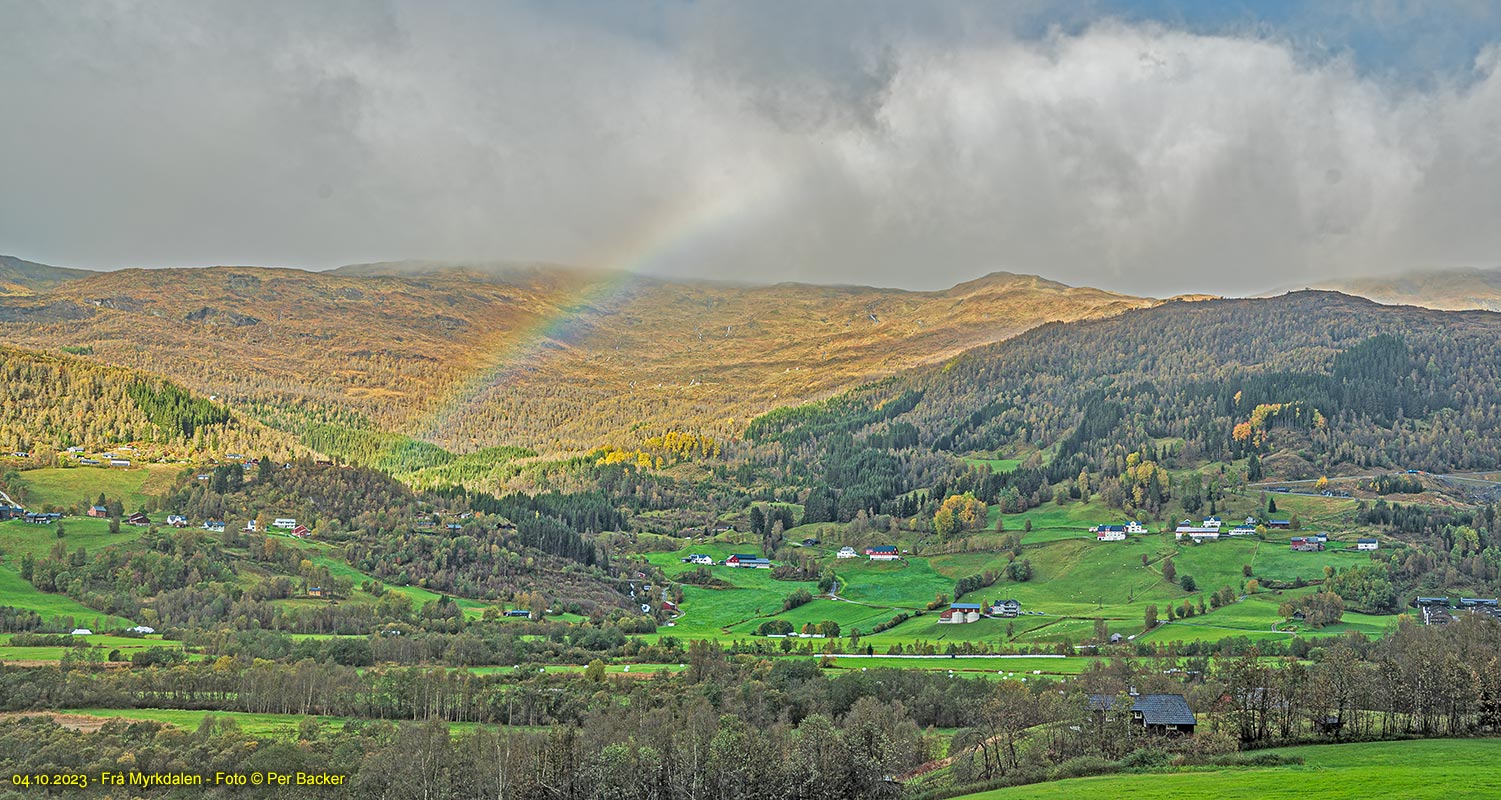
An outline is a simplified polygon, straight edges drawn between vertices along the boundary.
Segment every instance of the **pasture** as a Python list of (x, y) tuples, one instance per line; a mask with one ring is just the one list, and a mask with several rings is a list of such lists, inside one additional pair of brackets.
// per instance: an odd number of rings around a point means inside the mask
[(10, 563), (0, 564), (0, 604), (35, 612), (49, 622), (71, 617), (72, 624), (97, 630), (120, 629), (132, 626), (136, 623), (125, 618), (104, 614), (63, 595), (42, 592), (20, 577)]
[(169, 489), (182, 466), (150, 464), (126, 468), (111, 468), (88, 466), (29, 470), (21, 473), (24, 498), (16, 497), (32, 511), (46, 506), (71, 507), (82, 503), (91, 505), (102, 492), (108, 497), (121, 499), (127, 514), (140, 509), (149, 497), (162, 494)]
[(1171, 772), (1111, 775), (1063, 780), (967, 795), (959, 800), (1069, 800), (1080, 797), (1151, 797), (1157, 800), (1202, 800), (1206, 798), (1254, 798), (1272, 800), (1314, 797), (1342, 800), (1387, 797), (1415, 800), (1501, 796), (1501, 740), (1459, 739), (1319, 745), (1260, 751), (1304, 758), (1302, 765), (1249, 768), (1194, 767)]

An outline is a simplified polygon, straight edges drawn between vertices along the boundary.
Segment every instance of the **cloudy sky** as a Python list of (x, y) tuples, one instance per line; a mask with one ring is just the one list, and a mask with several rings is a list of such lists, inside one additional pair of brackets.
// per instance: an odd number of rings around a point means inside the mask
[(82, 268), (263, 263), (320, 269), (353, 262), (412, 258), (541, 260), (720, 278), (841, 282), (934, 289), (1000, 269), (1138, 293), (1251, 292), (1325, 277), (1501, 263), (1501, 8), (1492, 2), (1145, 3), (689, 2), (384, 3), (372, 2), (0, 2), (0, 253)]

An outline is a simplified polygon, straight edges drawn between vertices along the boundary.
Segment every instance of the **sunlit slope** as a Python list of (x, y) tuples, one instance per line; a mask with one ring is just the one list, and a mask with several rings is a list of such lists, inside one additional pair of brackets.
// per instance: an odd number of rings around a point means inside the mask
[(497, 444), (523, 444), (546, 450), (579, 449), (671, 426), (735, 436), (749, 417), (778, 405), (810, 399), (1011, 336), (1042, 323), (1110, 315), (1156, 302), (1002, 272), (940, 292), (801, 285), (750, 286), (661, 280), (615, 273), (537, 267), (496, 272), (444, 268), (396, 276), (376, 265), (329, 273), (239, 267), (121, 271), (61, 285), (44, 294), (0, 303), (0, 335), (17, 344), (49, 351), (65, 345), (93, 347), (91, 358), (161, 373), (197, 391), (242, 403), (253, 401), (355, 411), (379, 425), (462, 450)]

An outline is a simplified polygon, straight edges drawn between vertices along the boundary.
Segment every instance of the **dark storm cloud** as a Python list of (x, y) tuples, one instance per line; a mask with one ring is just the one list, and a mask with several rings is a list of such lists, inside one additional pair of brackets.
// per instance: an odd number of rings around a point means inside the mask
[[(321, 266), (393, 258), (507, 258), (627, 266), (668, 274), (941, 287), (999, 268), (1143, 293), (1244, 292), (1326, 276), (1497, 262), (1501, 211), (1501, 49), (1481, 46), (1474, 60), (1443, 72), (1364, 68), (1349, 52), (1309, 50), (1307, 28), (1178, 24), (1021, 4), (649, 4), (33, 3), (0, 2), (0, 104), (0, 251), (54, 263), (94, 267), (237, 263)], [(1372, 19), (1412, 18), (1373, 5)]]

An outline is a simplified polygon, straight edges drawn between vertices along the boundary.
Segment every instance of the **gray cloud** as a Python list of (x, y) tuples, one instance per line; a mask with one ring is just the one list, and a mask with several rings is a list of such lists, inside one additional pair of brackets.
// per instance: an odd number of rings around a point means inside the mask
[(0, 108), (0, 251), (54, 263), (93, 267), (259, 263), (316, 267), (394, 258), (509, 258), (623, 266), (665, 274), (940, 287), (1000, 268), (1141, 293), (1246, 292), (1323, 277), (1456, 265), (1494, 265), (1501, 240), (1501, 48), (1485, 48), (1470, 69), (1441, 74), (1361, 71), (1347, 56), (1310, 55), (1290, 35), (1193, 32), (1148, 22), (1053, 20), (1038, 32), (1039, 7), (714, 3), (648, 6), (629, 16), (615, 6), (319, 3), (45, 4), (0, 4)]

